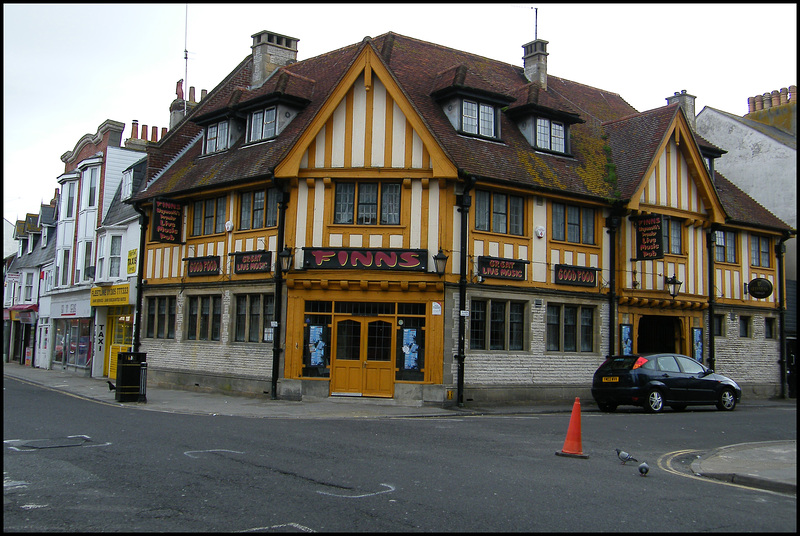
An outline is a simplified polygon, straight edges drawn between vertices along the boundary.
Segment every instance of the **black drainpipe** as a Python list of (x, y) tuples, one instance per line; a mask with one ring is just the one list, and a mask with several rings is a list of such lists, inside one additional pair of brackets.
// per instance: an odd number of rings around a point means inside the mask
[(616, 233), (621, 223), (620, 216), (615, 209), (612, 209), (612, 213), (606, 220), (606, 225), (608, 228), (610, 247), (609, 252), (610, 257), (609, 262), (610, 269), (609, 282), (609, 315), (608, 319), (609, 325), (609, 336), (608, 357), (615, 355), (616, 311), (616, 279), (617, 261), (616, 257), (617, 235)]
[(715, 295), (715, 267), (714, 263), (715, 257), (716, 231), (716, 227), (713, 225), (707, 233), (708, 267), (708, 312), (709, 316), (708, 327), (709, 342), (708, 349), (708, 368), (715, 369), (715, 337), (714, 333)]
[(143, 280), (145, 253), (146, 236), (148, 221), (147, 215), (138, 203), (131, 204), (139, 215), (140, 223), (139, 254), (138, 261), (136, 292), (136, 307), (134, 320), (133, 339), (133, 351), (138, 353), (140, 345), (140, 339), (143, 293)]
[(281, 333), (284, 329), (281, 325), (282, 317), (282, 306), (283, 296), (282, 292), (283, 278), (280, 255), (284, 248), (285, 221), (287, 208), (289, 203), (290, 193), (283, 191), (283, 187), (276, 182), (276, 185), (281, 193), (279, 205), (276, 251), (274, 282), (274, 319), (276, 327), (273, 330), (273, 361), (271, 387), (271, 400), (277, 400), (277, 395), (278, 377), (280, 373)]
[(787, 372), (786, 347), (785, 312), (786, 308), (785, 297), (785, 282), (784, 265), (785, 241), (791, 237), (784, 235), (779, 241), (776, 247), (776, 253), (778, 274), (779, 296), (779, 339), (780, 395), (781, 398), (786, 398)]
[(467, 269), (468, 249), (468, 215), (471, 204), (471, 196), (467, 194), (477, 180), (472, 176), (468, 176), (465, 181), (463, 193), (457, 197), (457, 203), (461, 212), (460, 261), (459, 300), (458, 351), (456, 358), (458, 363), (457, 382), (457, 406), (464, 406), (464, 371), (465, 349), (465, 330), (466, 318), (463, 313), (468, 310), (466, 306)]

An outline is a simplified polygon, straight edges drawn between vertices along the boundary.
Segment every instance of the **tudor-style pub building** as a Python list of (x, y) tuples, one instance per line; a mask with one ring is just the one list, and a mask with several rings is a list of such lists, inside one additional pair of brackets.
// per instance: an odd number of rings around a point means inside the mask
[[(132, 202), (147, 216), (137, 351), (147, 352), (149, 381), (200, 390), (213, 389), (290, 399), (335, 396), (384, 397), (408, 403), (444, 404), (471, 401), (565, 399), (588, 395), (592, 374), (609, 353), (672, 351), (689, 355), (737, 379), (748, 394), (773, 395), (781, 389), (781, 245), (795, 232), (713, 170), (713, 160), (725, 152), (694, 134), (692, 95), (675, 94), (664, 107), (639, 113), (617, 94), (547, 74), (547, 41), (524, 44), (522, 68), (392, 33), (298, 62), (298, 39), (270, 32), (253, 34), (253, 52), (159, 141), (148, 146), (147, 180)], [(746, 292), (770, 286), (775, 292)]]

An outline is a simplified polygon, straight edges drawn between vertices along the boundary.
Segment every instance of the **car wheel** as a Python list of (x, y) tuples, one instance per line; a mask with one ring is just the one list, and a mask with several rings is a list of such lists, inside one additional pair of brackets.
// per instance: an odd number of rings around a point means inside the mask
[(662, 395), (657, 389), (653, 389), (648, 392), (645, 408), (647, 412), (652, 413), (658, 413), (662, 411), (664, 406), (664, 403)]
[(606, 412), (613, 412), (616, 410), (617, 406), (616, 404), (606, 403), (599, 403), (598, 406), (601, 411)]
[(678, 411), (683, 411), (686, 409), (687, 405), (683, 404), (675, 404), (670, 406), (673, 410)]
[(717, 409), (725, 411), (731, 411), (735, 408), (736, 404), (736, 399), (733, 390), (727, 388), (722, 390), (719, 397), (717, 404)]

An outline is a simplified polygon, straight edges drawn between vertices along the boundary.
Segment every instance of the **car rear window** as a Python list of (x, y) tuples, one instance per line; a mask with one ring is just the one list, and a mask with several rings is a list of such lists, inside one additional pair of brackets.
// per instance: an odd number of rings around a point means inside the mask
[(634, 366), (639, 358), (639, 356), (620, 356), (618, 357), (613, 357), (601, 366), (604, 371), (616, 370), (631, 370)]

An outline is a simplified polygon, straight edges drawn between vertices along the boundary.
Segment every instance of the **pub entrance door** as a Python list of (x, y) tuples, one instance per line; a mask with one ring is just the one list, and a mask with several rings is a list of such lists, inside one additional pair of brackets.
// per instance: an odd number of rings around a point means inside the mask
[(394, 369), (391, 357), (395, 354), (395, 343), (393, 335), (393, 324), (388, 320), (372, 317), (337, 317), (335, 322), (331, 371), (331, 395), (347, 396), (392, 397), (394, 384)]

